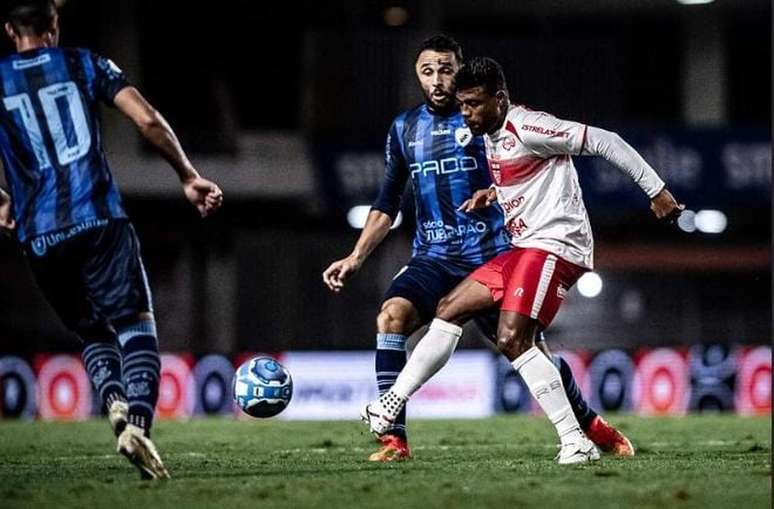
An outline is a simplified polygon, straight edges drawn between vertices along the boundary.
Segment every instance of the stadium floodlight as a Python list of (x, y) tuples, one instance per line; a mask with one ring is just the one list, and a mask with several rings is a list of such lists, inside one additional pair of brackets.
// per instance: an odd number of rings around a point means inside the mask
[(718, 234), (723, 232), (726, 230), (728, 223), (727, 216), (722, 211), (716, 210), (699, 210), (695, 216), (695, 221), (696, 229), (703, 233)]
[[(350, 209), (347, 214), (347, 221), (350, 226), (355, 229), (363, 229), (367, 220), (371, 207), (370, 205), (357, 205)], [(400, 226), (402, 222), (402, 212), (399, 211), (390, 229), (394, 229)]]
[(695, 223), (696, 214), (693, 210), (687, 209), (682, 212), (677, 221), (678, 227), (683, 231), (688, 233), (692, 233), (697, 230), (696, 221)]
[(595, 298), (602, 292), (603, 284), (601, 277), (595, 272), (587, 272), (578, 280), (577, 285), (579, 293), (586, 298)]
[(715, 1), (713, 0), (675, 0), (679, 3), (683, 5), (699, 5), (712, 3)]

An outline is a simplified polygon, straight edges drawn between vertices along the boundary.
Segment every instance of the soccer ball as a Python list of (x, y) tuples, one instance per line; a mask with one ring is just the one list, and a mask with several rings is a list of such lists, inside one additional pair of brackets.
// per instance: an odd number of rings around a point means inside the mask
[(233, 384), (233, 394), (235, 402), (245, 413), (253, 417), (262, 418), (275, 416), (286, 408), (292, 397), (292, 379), (287, 369), (275, 360), (269, 357), (255, 357), (243, 363), (236, 371)]

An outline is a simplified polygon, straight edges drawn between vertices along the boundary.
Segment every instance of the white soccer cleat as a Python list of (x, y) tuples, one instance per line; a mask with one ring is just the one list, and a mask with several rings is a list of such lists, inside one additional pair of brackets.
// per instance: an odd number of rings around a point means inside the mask
[(387, 415), (386, 412), (378, 400), (367, 404), (365, 406), (361, 411), (361, 419), (368, 425), (371, 432), (379, 438), (392, 428), (395, 419)]
[(361, 419), (369, 425), (369, 430), (379, 438), (393, 427), (395, 421), (407, 402), (407, 398), (399, 396), (390, 389), (377, 400), (369, 403), (361, 410)]
[(144, 435), (144, 429), (131, 424), (127, 424), (124, 430), (118, 438), (117, 452), (123, 455), (140, 470), (141, 475), (143, 479), (169, 479), (170, 475), (164, 466), (158, 453), (152, 441)]
[(554, 461), (561, 465), (568, 465), (589, 463), (600, 459), (600, 454), (593, 442), (584, 436), (575, 442), (571, 443), (562, 444), (561, 448)]
[(118, 437), (124, 430), (128, 421), (128, 404), (124, 401), (118, 400), (113, 402), (108, 410), (108, 419), (115, 436)]

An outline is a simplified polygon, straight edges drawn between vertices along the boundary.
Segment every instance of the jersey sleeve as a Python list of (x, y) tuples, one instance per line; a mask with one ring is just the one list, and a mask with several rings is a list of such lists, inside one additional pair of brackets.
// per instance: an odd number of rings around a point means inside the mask
[(561, 119), (547, 113), (531, 111), (515, 116), (513, 123), (519, 137), (524, 145), (537, 156), (545, 158), (560, 155), (578, 155), (582, 152), (586, 134), (586, 126), (580, 123)]
[(385, 150), (385, 173), (383, 182), (378, 195), (371, 208), (386, 213), (394, 220), (400, 208), (402, 195), (408, 178), (409, 172), (400, 141), (400, 134), (397, 120), (391, 127), (387, 136)]
[(105, 57), (96, 54), (92, 54), (93, 64), (94, 62), (95, 78), (94, 89), (98, 98), (106, 104), (112, 106), (117, 93), (124, 88), (130, 85), (123, 72), (113, 61)]

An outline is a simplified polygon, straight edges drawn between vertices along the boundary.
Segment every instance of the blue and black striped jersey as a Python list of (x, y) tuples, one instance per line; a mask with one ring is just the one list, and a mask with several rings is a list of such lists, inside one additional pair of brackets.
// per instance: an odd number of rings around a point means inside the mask
[(407, 180), (411, 180), (415, 197), (416, 231), (413, 246), (414, 256), (423, 255), (447, 261), (464, 274), (509, 248), (509, 237), (503, 226), (503, 213), (497, 205), (467, 213), (458, 211), (459, 206), (477, 190), (491, 186), (483, 138), (472, 135), (459, 112), (446, 116), (435, 114), (424, 104), (397, 116), (387, 136), (385, 159), (385, 180), (373, 207), (394, 217), (398, 211), (402, 194)]
[(109, 60), (84, 49), (42, 48), (9, 55), (0, 61), (0, 81), (2, 100), (0, 111), (0, 148), (7, 182), (12, 196), (19, 241), (92, 220), (126, 217), (119, 194), (103, 152), (97, 108), (100, 101), (112, 106), (115, 95), (128, 84), (122, 72)]

